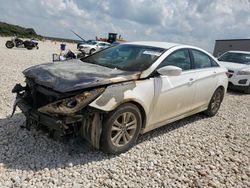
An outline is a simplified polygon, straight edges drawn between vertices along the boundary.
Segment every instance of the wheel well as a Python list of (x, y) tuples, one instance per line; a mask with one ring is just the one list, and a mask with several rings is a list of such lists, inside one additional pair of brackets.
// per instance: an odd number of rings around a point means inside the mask
[(224, 99), (225, 90), (224, 85), (223, 87), (222, 85), (218, 87), (215, 91), (218, 89), (222, 89), (223, 93), (223, 96), (222, 96)]
[(146, 122), (146, 114), (144, 108), (140, 105), (142, 104), (138, 104), (140, 103), (133, 101), (128, 102), (131, 103), (137, 106), (141, 113), (142, 119), (142, 128), (145, 128)]
[(222, 89), (224, 94), (225, 90), (224, 86), (220, 86), (215, 90), (220, 89)]

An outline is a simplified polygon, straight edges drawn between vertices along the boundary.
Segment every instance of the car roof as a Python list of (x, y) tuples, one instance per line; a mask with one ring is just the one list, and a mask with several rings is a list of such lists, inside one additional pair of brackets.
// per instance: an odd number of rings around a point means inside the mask
[(250, 54), (250, 51), (227, 51), (229, 52), (236, 53), (249, 54)]
[(175, 46), (179, 46), (182, 44), (174, 43), (163, 42), (153, 41), (139, 41), (135, 42), (127, 42), (122, 44), (127, 44), (140, 45), (147, 46), (156, 47), (160, 48), (167, 49), (171, 48)]

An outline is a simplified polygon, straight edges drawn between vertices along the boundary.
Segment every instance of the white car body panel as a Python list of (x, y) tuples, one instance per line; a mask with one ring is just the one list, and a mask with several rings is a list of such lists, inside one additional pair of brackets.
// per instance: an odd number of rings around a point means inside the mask
[[(133, 102), (133, 101), (141, 105), (145, 112), (147, 119), (145, 120), (147, 123), (149, 115), (152, 111), (153, 109), (154, 95), (154, 91), (152, 91), (152, 88), (154, 88), (154, 80), (155, 79), (151, 78), (150, 79), (134, 81), (111, 85), (106, 88), (105, 92), (89, 105), (89, 106), (105, 111), (111, 111), (113, 110), (121, 104), (125, 102)], [(146, 91), (151, 91), (149, 92), (144, 92)]]
[[(188, 72), (184, 72), (179, 76), (163, 76), (155, 77), (155, 91), (154, 112), (151, 116), (149, 123), (150, 124), (155, 124), (164, 121), (165, 119), (169, 119), (173, 117), (175, 117), (184, 113), (191, 110), (191, 106), (193, 103), (195, 92), (195, 85), (190, 83), (189, 79), (193, 78), (193, 73), (188, 73), (191, 71), (186, 71)], [(187, 95), (183, 95), (183, 93), (190, 93)]]
[(202, 51), (215, 61), (218, 62), (214, 57), (205, 51), (195, 47), (177, 44), (156, 42), (152, 43), (148, 42), (139, 42), (137, 43), (127, 43), (130, 44), (146, 45), (157, 47), (165, 47), (167, 50), (147, 69), (141, 73), (139, 80), (115, 84), (108, 86), (102, 95), (92, 102), (89, 106), (108, 112), (113, 110), (121, 104), (128, 102), (134, 102), (140, 105), (143, 109), (145, 113), (145, 125), (141, 131), (143, 133), (177, 120), (205, 110), (207, 109), (211, 98), (215, 90), (220, 87), (223, 87), (226, 93), (228, 83), (228, 79), (226, 75), (227, 69), (219, 66), (201, 69), (192, 69), (187, 71), (183, 71), (180, 76), (167, 76), (163, 75), (150, 77), (151, 74), (167, 56), (176, 50), (190, 48)]
[(88, 54), (88, 52), (89, 54), (91, 49), (95, 49), (96, 47), (97, 46), (93, 45), (82, 44), (78, 46), (81, 47), (78, 49), (80, 49), (86, 53)]
[(206, 106), (208, 103), (206, 102), (210, 101), (211, 96), (218, 86), (217, 85), (218, 79), (218, 75), (222, 73), (223, 74), (225, 74), (224, 70), (220, 70), (213, 68), (207, 68), (205, 69), (199, 69), (196, 71), (196, 75), (195, 82), (196, 88), (195, 99), (193, 108), (197, 108), (202, 106)]

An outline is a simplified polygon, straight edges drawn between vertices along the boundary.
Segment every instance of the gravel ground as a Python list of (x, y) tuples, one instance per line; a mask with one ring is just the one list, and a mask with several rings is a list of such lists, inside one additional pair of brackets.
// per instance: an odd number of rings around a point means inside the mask
[(85, 142), (80, 140), (73, 140), (66, 142), (59, 142), (49, 139), (44, 133), (34, 130), (29, 131), (20, 128), (24, 121), (24, 116), (18, 111), (13, 118), (9, 117), (14, 98), (10, 92), (15, 82), (23, 82), (22, 70), (34, 64), (50, 61), (52, 52), (57, 50), (58, 46), (48, 42), (40, 44), (40, 49), (31, 51), (19, 49), (7, 50), (4, 46), (5, 38), (0, 38), (0, 81), (1, 85), (0, 92), (0, 187), (29, 187), (33, 186), (40, 187), (250, 187), (250, 95), (245, 95), (235, 92), (229, 92), (226, 96), (218, 115), (212, 118), (207, 118), (202, 115), (196, 115), (171, 124), (141, 136), (135, 146), (126, 153), (118, 156), (110, 156), (94, 149)]

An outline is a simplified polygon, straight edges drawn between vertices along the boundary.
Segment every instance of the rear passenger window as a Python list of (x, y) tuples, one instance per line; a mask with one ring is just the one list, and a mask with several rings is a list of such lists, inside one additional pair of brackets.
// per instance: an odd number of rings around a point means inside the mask
[(183, 70), (187, 70), (191, 69), (191, 63), (189, 54), (188, 50), (184, 49), (185, 50), (179, 50), (175, 52), (174, 52), (171, 54), (164, 60), (163, 61), (158, 68), (160, 68), (166, 66), (170, 66), (170, 65), (179, 67), (180, 68)]
[(207, 68), (212, 67), (212, 63), (210, 57), (204, 53), (196, 50), (192, 50), (192, 52), (194, 60), (194, 65), (196, 69), (205, 68)]

